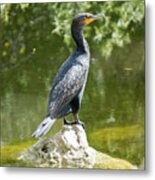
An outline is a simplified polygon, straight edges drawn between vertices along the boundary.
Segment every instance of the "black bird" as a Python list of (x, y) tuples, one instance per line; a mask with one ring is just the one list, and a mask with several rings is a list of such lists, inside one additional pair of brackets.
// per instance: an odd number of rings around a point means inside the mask
[[(51, 91), (50, 92), (48, 106), (48, 111), (46, 117), (43, 121), (38, 127), (36, 131), (31, 135), (34, 137), (39, 137), (45, 135), (50, 129), (52, 125), (53, 125), (57, 118), (59, 118), (63, 117), (64, 121), (64, 124), (81, 124), (83, 127), (83, 123), (79, 120), (78, 116), (78, 112), (80, 108), (82, 98), (86, 83), (88, 74), (90, 57), (89, 47), (88, 44), (83, 35), (83, 29), (84, 27), (92, 22), (102, 16), (103, 15), (93, 15), (89, 13), (78, 14), (72, 21), (71, 30), (72, 36), (77, 46), (77, 48), (67, 60), (63, 63), (58, 72), (54, 80)], [(74, 121), (69, 123), (66, 119), (65, 116), (69, 114), (70, 113), (72, 113), (74, 117)]]

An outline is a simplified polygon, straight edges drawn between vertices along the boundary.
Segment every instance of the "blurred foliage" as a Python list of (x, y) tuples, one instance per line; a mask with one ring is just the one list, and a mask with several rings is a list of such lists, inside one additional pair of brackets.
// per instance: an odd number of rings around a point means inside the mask
[[(119, 2), (81, 2), (59, 3), (28, 4), (5, 4), (1, 5), (1, 38), (2, 46), (1, 50), (2, 54), (2, 67), (7, 67), (11, 65), (16, 65), (21, 62), (29, 59), (42, 48), (42, 42), (50, 42), (53, 46), (55, 41), (59, 38), (63, 41), (61, 46), (66, 46), (70, 52), (73, 51), (72, 38), (71, 40), (70, 27), (72, 18), (77, 14), (81, 12), (90, 12), (96, 14), (103, 13), (106, 17), (96, 23), (95, 21), (93, 26), (87, 28), (85, 34), (89, 41), (90, 42), (95, 40), (96, 46), (100, 45), (100, 53), (106, 57), (110, 56), (114, 46), (124, 47), (124, 44), (130, 43), (131, 39), (130, 36), (137, 30), (141, 32), (143, 28), (144, 14), (144, 2), (139, 0), (135, 1)], [(93, 32), (93, 37), (91, 36)]]

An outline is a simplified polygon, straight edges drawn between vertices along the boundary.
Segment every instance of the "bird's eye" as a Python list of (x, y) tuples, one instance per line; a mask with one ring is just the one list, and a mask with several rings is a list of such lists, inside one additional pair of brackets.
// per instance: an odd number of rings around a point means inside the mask
[(83, 17), (85, 18), (83, 19), (88, 19), (90, 17), (87, 15)]

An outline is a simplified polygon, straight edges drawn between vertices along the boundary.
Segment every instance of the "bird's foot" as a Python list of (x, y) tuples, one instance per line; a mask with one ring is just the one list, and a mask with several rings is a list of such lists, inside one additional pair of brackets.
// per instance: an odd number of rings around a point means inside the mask
[(85, 125), (82, 121), (78, 120), (79, 121), (74, 121), (70, 122), (65, 119), (67, 118), (64, 118), (64, 125), (73, 125), (78, 124), (82, 126), (85, 131)]
[(79, 121), (75, 121), (71, 122), (71, 125), (81, 125), (85, 131), (85, 125), (82, 121), (78, 120)]
[(84, 122), (83, 122), (79, 120), (72, 123), (77, 124), (78, 124), (82, 126), (85, 131), (85, 126)]

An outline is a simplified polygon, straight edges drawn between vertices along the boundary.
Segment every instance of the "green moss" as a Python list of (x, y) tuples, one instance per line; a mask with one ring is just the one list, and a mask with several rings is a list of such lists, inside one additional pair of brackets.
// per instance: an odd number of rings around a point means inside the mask
[(109, 154), (113, 156), (125, 159), (134, 164), (139, 165), (141, 164), (143, 159), (144, 159), (144, 129), (142, 125), (132, 125), (134, 126), (126, 127), (120, 127), (104, 128), (93, 133), (88, 136), (89, 142), (91, 146), (98, 150)]
[(21, 162), (17, 160), (19, 155), (20, 155), (20, 151), (21, 152), (25, 149), (29, 147), (33, 144), (34, 144), (35, 141), (27, 141), (23, 143), (18, 143), (14, 145), (7, 145), (1, 148), (1, 166), (29, 166), (25, 163)]
[(94, 168), (97, 169), (121, 169), (125, 170), (130, 169), (137, 169), (136, 166), (134, 166), (128, 162), (128, 161), (117, 158), (114, 158), (110, 156), (100, 152), (96, 151), (96, 158)]
[[(89, 144), (96, 149), (100, 151), (108, 154), (114, 157), (125, 159), (134, 164), (139, 166), (143, 166), (144, 162), (144, 130), (142, 125), (132, 125), (134, 126), (126, 127), (121, 127), (105, 128), (93, 133), (88, 136)], [(1, 165), (4, 166), (33, 166), (17, 160), (21, 152), (30, 147), (35, 143), (34, 139), (33, 141), (28, 141), (21, 143), (15, 143), (17, 144), (3, 146), (1, 149)], [(130, 169), (130, 165), (126, 162), (128, 161), (123, 161), (119, 159), (116, 160), (115, 158), (111, 159), (108, 157), (111, 157), (98, 152), (97, 155), (97, 159), (94, 168), (113, 169), (118, 169), (122, 167), (124, 169)]]
[(143, 126), (139, 125), (133, 125), (135, 126), (125, 127), (118, 127), (104, 128), (92, 134), (90, 137), (97, 137), (95, 138), (99, 137), (99, 139), (105, 140), (109, 139), (110, 140), (118, 141), (117, 140), (121, 141), (126, 140), (131, 140), (132, 138), (137, 139), (145, 135), (144, 134)]
[[(2, 166), (6, 166), (11, 167), (9, 166), (22, 167), (35, 167), (35, 165), (33, 164), (28, 163), (18, 160), (18, 158), (21, 152), (22, 152), (26, 149), (32, 146), (35, 142), (33, 141), (28, 141), (24, 143), (19, 143), (15, 145), (9, 145), (2, 147), (1, 152), (2, 153), (1, 160)], [(133, 169), (134, 167), (133, 165), (128, 162), (127, 161), (116, 158), (114, 158), (103, 153), (96, 151), (96, 157), (95, 164), (93, 168), (98, 169)]]

